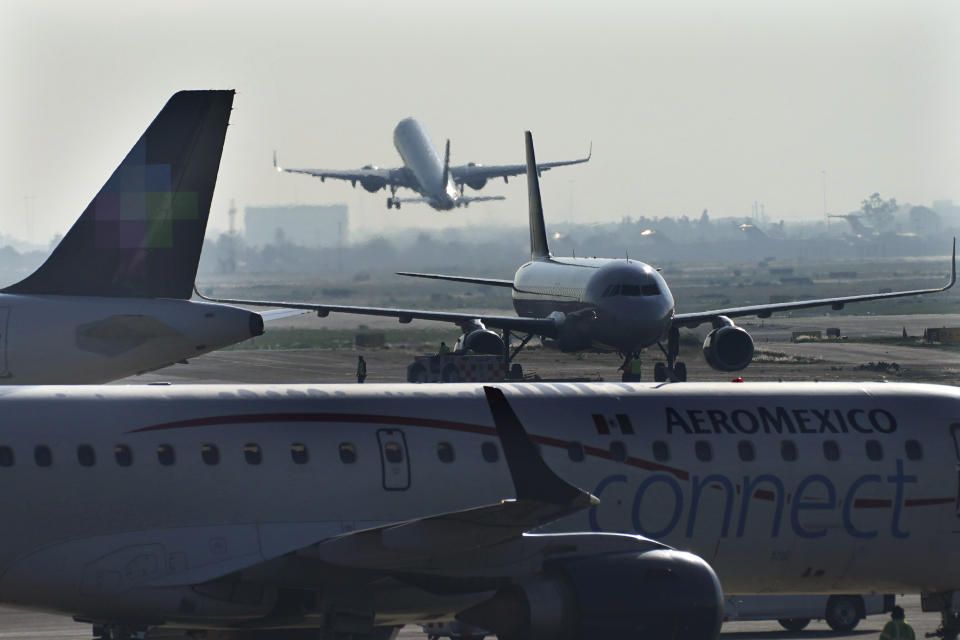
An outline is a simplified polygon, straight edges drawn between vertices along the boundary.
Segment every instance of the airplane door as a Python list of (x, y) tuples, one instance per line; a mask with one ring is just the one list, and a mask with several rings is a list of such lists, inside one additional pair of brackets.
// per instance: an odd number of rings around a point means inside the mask
[(7, 335), (8, 321), (10, 310), (8, 307), (0, 307), (0, 378), (10, 377), (10, 373), (8, 368), (7, 355)]
[(951, 425), (951, 434), (954, 442), (957, 467), (957, 472), (958, 480), (957, 484), (956, 511), (957, 515), (960, 516), (960, 423), (955, 423)]
[(399, 429), (380, 429), (377, 433), (381, 456), (383, 480), (384, 489), (390, 491), (399, 491), (408, 489), (410, 484), (410, 475), (408, 453), (404, 435)]

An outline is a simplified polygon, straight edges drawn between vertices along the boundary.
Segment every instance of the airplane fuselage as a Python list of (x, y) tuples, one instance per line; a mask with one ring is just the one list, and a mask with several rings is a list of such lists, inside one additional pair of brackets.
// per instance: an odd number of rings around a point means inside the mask
[(443, 160), (420, 123), (412, 118), (405, 118), (399, 122), (394, 131), (394, 145), (405, 166), (415, 178), (418, 192), (427, 199), (430, 206), (437, 210), (449, 210), (456, 207), (460, 195), (452, 178), (448, 174), (444, 182), (444, 165)]
[[(480, 385), (218, 386), (24, 387), (0, 391), (0, 497), (5, 519), (0, 531), (0, 602), (94, 617), (126, 611), (139, 620), (178, 610), (187, 619), (221, 605), (225, 617), (237, 603), (220, 603), (189, 587), (351, 531), (499, 502), (515, 491)], [(828, 383), (753, 384), (689, 384), (499, 385), (549, 465), (559, 476), (599, 497), (600, 504), (552, 524), (548, 530), (639, 533), (700, 555), (714, 567), (726, 593), (818, 593), (946, 591), (960, 584), (957, 496), (960, 390), (927, 385)], [(327, 558), (319, 546), (313, 556), (324, 566), (366, 561), (338, 554)], [(394, 624), (388, 599), (378, 613), (383, 624)], [(437, 567), (442, 574), (456, 576), (456, 567)]]
[(231, 306), (171, 299), (112, 298), (107, 297), (0, 294), (0, 384), (92, 384), (105, 382), (155, 369), (242, 341), (263, 332), (263, 320), (259, 314)]
[(526, 317), (548, 317), (552, 312), (566, 315), (564, 324), (566, 332), (559, 341), (561, 349), (573, 351), (588, 348), (606, 349), (627, 353), (636, 352), (661, 340), (669, 329), (674, 312), (674, 300), (665, 280), (654, 268), (640, 261), (624, 259), (550, 257), (530, 261), (521, 266), (515, 274), (512, 294), (514, 308), (518, 315)]

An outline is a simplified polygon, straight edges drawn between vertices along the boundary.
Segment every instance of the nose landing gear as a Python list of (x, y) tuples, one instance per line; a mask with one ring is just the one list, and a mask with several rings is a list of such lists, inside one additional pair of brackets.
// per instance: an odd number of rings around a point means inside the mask
[(665, 349), (662, 343), (658, 342), (658, 345), (666, 358), (666, 363), (660, 362), (656, 363), (654, 370), (654, 380), (658, 382), (663, 382), (669, 380), (672, 382), (682, 382), (687, 380), (687, 371), (685, 363), (676, 360), (679, 354), (679, 329), (676, 327), (671, 327), (668, 336), (667, 346)]
[(921, 594), (921, 610), (926, 611), (941, 611), (941, 624), (934, 632), (925, 634), (927, 638), (937, 637), (946, 640), (956, 640), (960, 634), (960, 590), (954, 590), (945, 592)]

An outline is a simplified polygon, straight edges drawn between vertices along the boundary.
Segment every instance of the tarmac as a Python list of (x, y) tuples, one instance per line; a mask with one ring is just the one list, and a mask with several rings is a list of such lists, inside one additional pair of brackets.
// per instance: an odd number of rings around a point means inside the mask
[[(900, 336), (905, 327), (910, 335), (921, 335), (924, 327), (960, 326), (960, 315), (945, 316), (907, 316), (777, 319), (745, 323), (761, 353), (745, 371), (734, 374), (711, 371), (697, 350), (689, 349), (683, 354), (691, 380), (728, 380), (736, 376), (748, 380), (899, 380), (960, 385), (960, 351), (843, 342), (790, 343), (791, 331), (839, 327), (843, 335)], [(368, 362), (368, 383), (403, 381), (414, 352), (400, 349), (354, 350), (303, 350), (275, 351), (217, 351), (171, 367), (118, 381), (114, 384), (138, 384), (164, 382), (187, 384), (223, 382), (244, 383), (352, 382), (357, 354), (362, 352)], [(615, 355), (591, 353), (573, 355), (542, 348), (525, 350), (518, 359), (528, 376), (537, 375), (544, 379), (619, 380), (619, 360)], [(838, 634), (821, 621), (814, 621), (802, 632), (786, 632), (776, 621), (730, 622), (724, 624), (721, 637), (729, 639), (769, 640), (796, 639), (825, 640), (878, 637), (888, 615), (869, 616), (850, 634)], [(0, 607), (0, 640), (91, 638), (90, 625), (76, 623), (66, 617)], [(921, 613), (918, 595), (897, 596), (919, 640), (939, 626), (939, 613)], [(406, 640), (422, 640), (426, 637), (418, 627), (406, 627), (400, 634)], [(880, 361), (898, 363), (899, 373), (865, 366)], [(655, 353), (648, 351), (647, 371), (652, 369)]]

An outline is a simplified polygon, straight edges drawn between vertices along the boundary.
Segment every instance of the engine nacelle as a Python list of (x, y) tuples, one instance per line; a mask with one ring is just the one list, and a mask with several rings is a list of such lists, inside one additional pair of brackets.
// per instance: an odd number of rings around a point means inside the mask
[(464, 351), (471, 350), (476, 354), (485, 354), (503, 356), (505, 352), (505, 346), (501, 337), (496, 333), (488, 329), (476, 329), (460, 336), (454, 348), (455, 351)]
[(481, 177), (474, 177), (464, 180), (464, 183), (470, 187), (475, 190), (479, 190), (483, 188), (487, 182), (487, 178)]
[(747, 331), (734, 325), (727, 325), (711, 331), (707, 336), (703, 344), (703, 354), (708, 364), (715, 370), (731, 372), (744, 369), (751, 363), (754, 351), (754, 345), (751, 337)]
[(722, 591), (715, 574), (706, 562), (693, 554), (666, 549), (642, 552), (625, 552), (581, 557), (551, 564), (538, 579), (500, 591), (491, 599), (459, 615), (457, 619), (493, 631), (502, 640), (603, 640), (611, 638), (645, 640), (712, 640), (718, 636), (723, 614)]
[(360, 182), (361, 186), (370, 193), (376, 192), (384, 188), (387, 182), (385, 178), (373, 176), (361, 178)]

